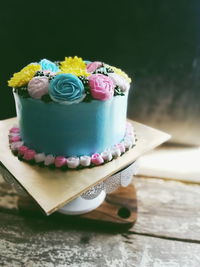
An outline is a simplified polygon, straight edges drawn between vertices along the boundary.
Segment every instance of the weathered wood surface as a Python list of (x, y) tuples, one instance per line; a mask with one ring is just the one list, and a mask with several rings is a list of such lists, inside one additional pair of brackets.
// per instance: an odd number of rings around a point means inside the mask
[(200, 241), (200, 185), (189, 184), (173, 181), (167, 181), (155, 179), (147, 179), (139, 178), (135, 179), (138, 201), (138, 218), (137, 222), (131, 231), (164, 237), (186, 239)]
[(170, 267), (177, 266), (184, 267), (194, 266), (199, 267), (200, 263), (200, 245), (191, 243), (179, 242), (137, 235), (98, 233), (91, 231), (71, 230), (66, 227), (54, 224), (50, 221), (46, 222), (43, 220), (33, 220), (33, 218), (25, 219), (21, 217), (8, 214), (4, 214), (0, 229), (1, 233), (0, 252), (1, 258), (0, 260), (1, 266), (48, 266), (75, 266), (99, 267), (108, 266), (142, 267), (155, 266), (166, 266)]
[(125, 233), (119, 233), (89, 228), (85, 228), (80, 225), (76, 226), (67, 222), (64, 216), (54, 214), (49, 217), (20, 214), (17, 208), (18, 197), (14, 190), (4, 183), (0, 182), (0, 266), (93, 266), (113, 266), (168, 267), (177, 267), (200, 266), (200, 208), (200, 185), (191, 185), (173, 181), (164, 181), (156, 179), (149, 179), (135, 178), (135, 185), (137, 189), (138, 201), (138, 221), (132, 229)]

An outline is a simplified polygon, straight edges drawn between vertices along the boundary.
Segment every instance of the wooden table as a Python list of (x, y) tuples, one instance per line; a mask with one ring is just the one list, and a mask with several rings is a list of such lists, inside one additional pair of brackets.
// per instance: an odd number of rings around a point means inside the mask
[(111, 266), (170, 267), (185, 267), (200, 266), (200, 184), (186, 181), (184, 183), (177, 181), (151, 178), (135, 177), (134, 182), (137, 189), (138, 201), (138, 220), (134, 227), (127, 232), (123, 233), (100, 231), (93, 229), (86, 229), (81, 226), (75, 228), (74, 226), (62, 221), (53, 219), (53, 217), (37, 217), (29, 215), (21, 215), (17, 209), (17, 203), (18, 197), (15, 191), (1, 179), (0, 182), (0, 266), (77, 266)]

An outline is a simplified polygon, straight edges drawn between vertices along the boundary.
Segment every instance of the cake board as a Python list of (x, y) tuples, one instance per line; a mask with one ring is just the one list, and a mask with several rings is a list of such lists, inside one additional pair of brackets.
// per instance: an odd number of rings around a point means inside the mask
[[(79, 196), (90, 188), (95, 185), (134, 162), (139, 157), (167, 140), (171, 137), (167, 134), (152, 128), (133, 121), (130, 121), (134, 126), (137, 138), (136, 146), (127, 152), (122, 156), (102, 166), (80, 170), (75, 170), (64, 172), (60, 170), (51, 170), (37, 166), (32, 166), (18, 160), (10, 151), (8, 141), (8, 130), (17, 122), (16, 118), (0, 121), (0, 158), (3, 168), (14, 178), (15, 182), (22, 186), (34, 201), (36, 201), (43, 211), (48, 215), (52, 213)], [(130, 187), (120, 189), (112, 194), (108, 195), (103, 205), (96, 210), (84, 215), (79, 216), (79, 217), (92, 220), (94, 221), (98, 216), (102, 218), (102, 212), (99, 213), (103, 206), (106, 206), (108, 210), (113, 210), (113, 198), (116, 199), (123, 195), (123, 196), (128, 195), (126, 190), (132, 190), (132, 196), (134, 189), (131, 185)], [(127, 210), (125, 209), (116, 202), (115, 204), (118, 208), (115, 214), (122, 214), (121, 218), (126, 217)], [(122, 203), (127, 197), (121, 197)], [(131, 210), (136, 210), (136, 207), (131, 206)], [(126, 221), (130, 220), (131, 216), (127, 216)], [(135, 196), (132, 201), (136, 203)]]

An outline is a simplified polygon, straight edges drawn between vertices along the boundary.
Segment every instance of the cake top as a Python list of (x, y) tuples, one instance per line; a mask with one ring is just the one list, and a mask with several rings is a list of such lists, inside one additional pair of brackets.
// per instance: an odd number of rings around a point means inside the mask
[(36, 99), (40, 99), (45, 102), (53, 101), (62, 104), (70, 104), (82, 102), (89, 102), (95, 99), (95, 100), (106, 101), (117, 95), (123, 96), (129, 89), (131, 81), (127, 74), (120, 69), (99, 61), (90, 62), (82, 59), (82, 58), (76, 56), (74, 57), (65, 57), (64, 61), (59, 61), (53, 62), (47, 59), (43, 59), (38, 62), (31, 63), (24, 67), (20, 72), (14, 73), (13, 77), (8, 81), (8, 85), (14, 88), (14, 91), (23, 97), (28, 97)]

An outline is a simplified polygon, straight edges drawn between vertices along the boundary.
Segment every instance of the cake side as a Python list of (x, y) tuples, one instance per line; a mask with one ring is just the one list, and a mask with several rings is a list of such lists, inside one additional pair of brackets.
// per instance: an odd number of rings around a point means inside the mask
[(25, 145), (37, 151), (43, 152), (46, 154), (69, 156), (74, 156), (91, 155), (95, 153), (100, 153), (105, 150), (110, 148), (114, 145), (120, 143), (123, 139), (125, 135), (126, 125), (127, 102), (128, 94), (127, 92), (123, 97), (119, 96), (113, 98), (107, 101), (100, 101), (94, 100), (88, 103), (82, 102), (75, 105), (62, 105), (56, 102), (44, 103), (42, 101), (31, 98), (24, 98), (15, 93), (14, 94), (18, 120), (22, 139)]

